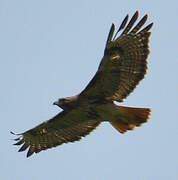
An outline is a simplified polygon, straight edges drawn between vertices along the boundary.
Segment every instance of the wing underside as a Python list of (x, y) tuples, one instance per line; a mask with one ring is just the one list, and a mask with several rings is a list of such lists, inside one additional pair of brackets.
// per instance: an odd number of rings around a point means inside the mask
[[(141, 80), (143, 79), (147, 69), (147, 59), (149, 52), (149, 44), (148, 46), (150, 33), (149, 31), (154, 23), (150, 24), (143, 28), (142, 28), (146, 21), (148, 17), (146, 14), (134, 27), (134, 25), (138, 18), (138, 12), (136, 12), (131, 19), (127, 25), (128, 18), (128, 14), (125, 18), (121, 24), (118, 30), (114, 35), (115, 26), (112, 24), (107, 40), (104, 55), (100, 64), (98, 70), (93, 78), (81, 94), (81, 95), (94, 96), (99, 96), (97, 97), (103, 96), (106, 98), (120, 102), (130, 94)], [(122, 30), (123, 30), (119, 37), (116, 35)]]
[(13, 145), (22, 145), (20, 149), (19, 148), (19, 152), (24, 151), (28, 148), (27, 157), (31, 156), (33, 153), (37, 153), (43, 150), (49, 149), (50, 148), (55, 147), (64, 143), (78, 141), (83, 137), (87, 135), (97, 127), (100, 123), (98, 121), (88, 118), (87, 114), (77, 109), (78, 110), (73, 110), (69, 112), (67, 112), (63, 111), (53, 118), (41, 124), (36, 127), (25, 132), (19, 135), (21, 137), (14, 139), (18, 142)]

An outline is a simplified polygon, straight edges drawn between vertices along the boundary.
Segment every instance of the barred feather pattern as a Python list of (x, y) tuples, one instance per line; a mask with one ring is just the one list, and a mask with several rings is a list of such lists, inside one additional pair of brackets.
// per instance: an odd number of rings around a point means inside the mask
[(80, 112), (78, 116), (79, 117), (74, 117), (72, 112), (70, 116), (70, 112), (66, 113), (67, 112), (64, 112), (60, 113), (55, 117), (41, 124), (36, 127), (25, 132), (19, 135), (21, 136), (15, 140), (19, 141), (13, 145), (22, 145), (22, 146), (19, 150), (19, 152), (24, 151), (28, 148), (27, 157), (31, 156), (34, 153), (39, 153), (40, 151), (55, 147), (64, 143), (78, 141), (83, 137), (87, 135), (97, 127), (100, 123), (100, 122), (91, 119), (87, 119), (85, 115), (85, 119), (80, 118)]
[[(135, 27), (133, 27), (134, 24), (138, 18), (138, 11), (136, 11), (136, 12), (131, 19), (127, 26), (123, 31), (121, 35), (115, 40), (109, 42), (106, 46), (106, 47), (105, 51), (108, 52), (114, 50), (112, 53), (117, 53), (120, 57), (118, 67), (115, 67), (114, 69), (115, 75), (116, 73), (117, 80), (114, 82), (116, 86), (117, 87), (113, 88), (116, 92), (111, 96), (109, 98), (116, 101), (121, 102), (133, 91), (138, 84), (144, 77), (146, 73), (147, 67), (147, 60), (149, 52), (149, 37), (151, 33), (149, 32), (148, 32), (151, 28), (153, 24), (152, 22), (139, 32), (138, 32), (145, 23), (148, 17), (148, 15), (146, 15), (139, 21)], [(124, 22), (126, 18), (128, 21), (128, 15), (127, 15), (123, 22)]]
[[(107, 39), (106, 47), (104, 52), (104, 56), (99, 66), (98, 70), (93, 78), (81, 94), (81, 95), (99, 97), (103, 98), (104, 97), (109, 100), (121, 102), (131, 93), (142, 79), (143, 79), (147, 69), (147, 60), (149, 52), (149, 38), (151, 33), (149, 31), (154, 23), (151, 23), (142, 29), (142, 27), (145, 23), (148, 17), (146, 14), (134, 27), (134, 25), (138, 18), (138, 11), (133, 15), (133, 16), (127, 26), (128, 14), (124, 19), (115, 35), (114, 36), (114, 31), (115, 27), (113, 23), (112, 25)], [(117, 36), (118, 32), (123, 30), (120, 36)]]
[[(132, 92), (137, 85), (144, 77), (146, 73), (147, 67), (147, 58), (149, 53), (148, 44), (148, 39), (150, 35), (150, 32), (141, 32), (143, 33), (124, 35), (119, 39), (118, 47), (121, 47), (123, 54), (120, 59), (119, 68), (117, 72), (115, 69), (115, 73), (119, 74), (117, 81), (120, 83), (116, 83), (117, 87), (116, 88), (116, 92), (112, 95), (111, 99), (114, 100), (121, 102)], [(117, 43), (116, 46), (117, 48)]]

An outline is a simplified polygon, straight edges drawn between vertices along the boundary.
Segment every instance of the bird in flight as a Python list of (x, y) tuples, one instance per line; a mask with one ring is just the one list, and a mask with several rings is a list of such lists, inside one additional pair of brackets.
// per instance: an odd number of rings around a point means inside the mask
[[(127, 14), (114, 36), (115, 26), (116, 25), (112, 24), (107, 39), (103, 57), (96, 73), (93, 78), (82, 92), (77, 95), (58, 99), (54, 104), (63, 109), (63, 111), (59, 113), (54, 117), (27, 131), (18, 135), (20, 136), (14, 140), (17, 142), (13, 145), (22, 145), (18, 152), (25, 151), (28, 147), (27, 157), (31, 156), (34, 153), (39, 153), (39, 152), (65, 143), (77, 141), (89, 134), (92, 131), (102, 122), (107, 121), (121, 133), (124, 133), (128, 130), (134, 129), (134, 127), (139, 126), (143, 123), (147, 122), (151, 111), (149, 108), (140, 108), (120, 106), (114, 104), (114, 101), (121, 102), (133, 91), (139, 82), (143, 79), (147, 69), (147, 60), (149, 52), (149, 39), (151, 32), (149, 31), (154, 23), (150, 23), (147, 27), (142, 28), (146, 21), (148, 16), (146, 15), (134, 26), (139, 14), (137, 10), (128, 23), (129, 16)], [(121, 32), (119, 36), (117, 34)]]

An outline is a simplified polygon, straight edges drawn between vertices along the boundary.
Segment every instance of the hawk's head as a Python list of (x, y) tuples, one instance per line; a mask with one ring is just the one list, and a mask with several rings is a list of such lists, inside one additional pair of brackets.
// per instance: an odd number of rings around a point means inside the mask
[(75, 107), (78, 97), (79, 96), (74, 96), (70, 97), (60, 98), (58, 100), (53, 103), (53, 105), (56, 105), (64, 110), (71, 109), (69, 108), (73, 108), (74, 105)]
[(65, 98), (59, 98), (58, 100), (53, 103), (53, 105), (57, 105), (59, 107), (63, 109), (67, 109), (68, 105), (70, 102), (71, 101)]

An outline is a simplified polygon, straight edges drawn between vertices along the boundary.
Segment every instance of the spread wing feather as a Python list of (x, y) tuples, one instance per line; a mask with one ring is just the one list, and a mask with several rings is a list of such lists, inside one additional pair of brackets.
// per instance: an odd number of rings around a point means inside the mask
[(24, 151), (28, 148), (27, 157), (31, 156), (33, 153), (37, 153), (43, 150), (45, 150), (49, 148), (55, 147), (64, 143), (72, 142), (80, 140), (81, 138), (86, 136), (100, 124), (101, 123), (97, 121), (93, 118), (92, 120), (91, 114), (78, 108), (70, 111), (63, 111), (57, 115), (53, 118), (41, 124), (34, 128), (22, 133), (20, 138), (14, 140), (19, 141), (13, 145), (22, 145), (20, 149), (19, 148), (19, 152)]
[[(147, 19), (147, 14), (137, 23), (135, 27), (133, 27), (138, 17), (138, 12), (136, 12), (131, 19), (127, 26), (126, 25), (128, 18), (128, 14), (121, 24), (121, 25), (114, 38), (112, 38), (114, 33), (114, 25), (112, 25), (107, 41), (105, 50), (104, 55), (100, 64), (98, 70), (93, 78), (81, 94), (81, 95), (88, 96), (100, 97), (101, 96), (113, 100), (120, 102), (130, 94), (134, 89), (139, 82), (139, 81), (143, 79), (146, 72), (147, 66), (147, 59), (149, 52), (149, 45), (148, 47), (150, 33), (149, 31), (154, 23), (149, 24), (143, 29), (141, 29), (145, 23)], [(123, 29), (125, 28), (119, 37), (115, 38), (118, 32)]]
[(122, 33), (121, 36), (124, 34), (127, 34), (133, 26), (136, 21), (138, 18), (138, 11), (136, 11), (134, 15), (132, 17), (130, 21)]

